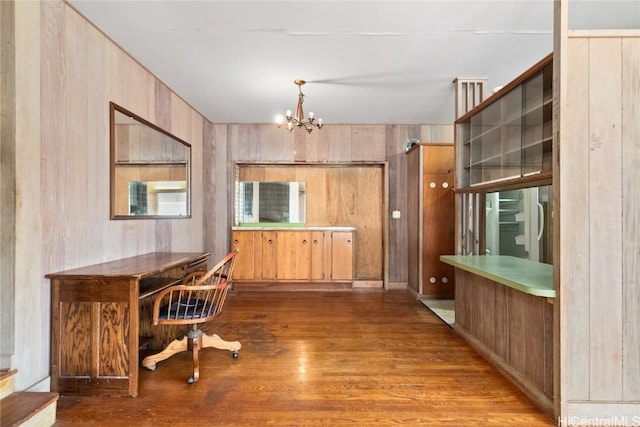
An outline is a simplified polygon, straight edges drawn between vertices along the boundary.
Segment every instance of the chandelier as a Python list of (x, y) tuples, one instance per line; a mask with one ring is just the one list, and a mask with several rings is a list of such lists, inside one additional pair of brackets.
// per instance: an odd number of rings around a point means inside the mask
[(303, 110), (304, 95), (300, 87), (307, 82), (304, 80), (297, 79), (293, 81), (299, 88), (298, 102), (296, 108), (295, 115), (293, 115), (291, 110), (287, 110), (284, 119), (281, 115), (276, 118), (276, 123), (279, 128), (286, 118), (286, 127), (289, 132), (293, 131), (294, 128), (299, 127), (297, 128), (303, 127), (308, 133), (312, 132), (313, 128), (321, 129), (323, 125), (323, 121), (321, 118), (315, 119), (313, 112), (309, 112), (309, 116), (305, 118)]

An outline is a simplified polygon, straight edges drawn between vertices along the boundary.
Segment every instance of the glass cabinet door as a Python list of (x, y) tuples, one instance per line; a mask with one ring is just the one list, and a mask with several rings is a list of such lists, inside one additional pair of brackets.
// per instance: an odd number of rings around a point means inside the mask
[(550, 63), (539, 73), (523, 83), (523, 113), (522, 133), (523, 137), (522, 158), (522, 175), (525, 176), (539, 173), (545, 171), (551, 171), (552, 139), (551, 123), (552, 119), (552, 67)]
[(461, 175), (457, 182), (458, 188), (516, 179), (544, 172), (550, 173), (552, 169), (552, 79), (553, 68), (550, 56), (537, 66), (536, 71), (523, 75), (516, 85), (493, 95), (480, 105), (456, 122), (456, 141), (458, 152), (458, 170)]
[(522, 86), (517, 86), (501, 98), (501, 102), (503, 121), (501, 131), (501, 138), (502, 144), (501, 148), (500, 169), (493, 180), (499, 180), (519, 177), (521, 174), (521, 161), (522, 135), (521, 131), (522, 117)]

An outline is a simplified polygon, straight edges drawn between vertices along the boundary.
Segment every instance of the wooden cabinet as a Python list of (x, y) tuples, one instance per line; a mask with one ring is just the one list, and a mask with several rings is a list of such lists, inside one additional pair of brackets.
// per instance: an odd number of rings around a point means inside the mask
[(353, 274), (353, 233), (349, 232), (331, 232), (331, 280), (352, 280)]
[(258, 267), (254, 274), (254, 278), (265, 280), (273, 280), (277, 279), (278, 251), (278, 233), (275, 231), (262, 231), (257, 233), (255, 238), (260, 243), (260, 250), (255, 253), (258, 257), (254, 261)]
[(354, 230), (307, 229), (285, 230), (262, 230), (232, 230), (232, 246), (241, 250), (235, 267), (234, 282), (286, 283), (291, 282), (353, 282), (353, 254)]
[(449, 298), (454, 296), (454, 268), (439, 261), (440, 255), (454, 254), (455, 223), (454, 166), (454, 146), (449, 144), (418, 144), (410, 149), (407, 154), (408, 188), (408, 273), (409, 289), (419, 295)]
[(143, 315), (145, 302), (152, 304), (154, 293), (179, 281), (188, 272), (206, 268), (210, 253), (151, 253), (143, 255), (46, 275), (51, 281), (52, 308), (51, 333), (51, 389), (55, 392), (84, 395), (137, 395), (140, 339), (143, 330), (162, 332), (151, 326), (148, 318), (144, 322)]
[(552, 56), (549, 55), (506, 86), (457, 120), (456, 129), (457, 166), (458, 170), (456, 188), (485, 185), (494, 185), (498, 182), (508, 182), (545, 177), (551, 174), (552, 166)]
[(232, 245), (234, 249), (239, 249), (239, 253), (236, 257), (236, 263), (234, 269), (234, 280), (240, 280), (253, 279), (256, 275), (255, 257), (254, 255), (259, 246), (261, 254), (261, 240), (259, 240), (259, 244), (257, 248), (256, 245), (255, 238), (257, 233), (259, 238), (261, 238), (260, 234), (252, 231), (234, 231), (232, 237)]
[(234, 270), (234, 280), (238, 281), (249, 280), (274, 280), (277, 278), (278, 250), (278, 237), (276, 231), (234, 231), (232, 237), (232, 247), (240, 250)]
[(310, 231), (311, 243), (311, 261), (310, 265), (311, 269), (310, 279), (313, 281), (321, 281), (331, 277), (331, 232), (327, 231)]
[(278, 232), (277, 247), (277, 270), (276, 278), (279, 280), (310, 280), (311, 266), (310, 250), (311, 246), (309, 239), (309, 232), (305, 231), (285, 232)]

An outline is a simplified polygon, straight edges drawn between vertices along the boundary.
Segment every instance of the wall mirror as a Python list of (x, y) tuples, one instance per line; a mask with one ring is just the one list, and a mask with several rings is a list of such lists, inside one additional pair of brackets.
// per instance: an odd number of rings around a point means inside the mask
[(110, 128), (111, 188), (110, 193), (111, 219), (132, 219), (187, 218), (191, 217), (190, 204), (190, 175), (191, 145), (140, 117), (115, 104), (110, 102)]
[(304, 226), (306, 219), (306, 182), (270, 182), (248, 181), (237, 181), (236, 186), (236, 202), (235, 206), (237, 226)]

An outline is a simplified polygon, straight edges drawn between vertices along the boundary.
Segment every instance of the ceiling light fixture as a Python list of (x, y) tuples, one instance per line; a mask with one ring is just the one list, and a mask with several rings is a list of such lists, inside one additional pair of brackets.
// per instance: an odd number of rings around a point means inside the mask
[(287, 110), (284, 118), (280, 114), (276, 119), (276, 123), (279, 128), (282, 125), (286, 118), (286, 126), (288, 131), (290, 132), (297, 127), (303, 127), (308, 133), (312, 132), (313, 128), (321, 129), (323, 125), (323, 121), (321, 118), (315, 119), (313, 112), (309, 112), (309, 117), (305, 119), (303, 109), (304, 95), (300, 87), (307, 82), (304, 80), (297, 79), (293, 81), (299, 88), (298, 102), (294, 116), (291, 110)]

